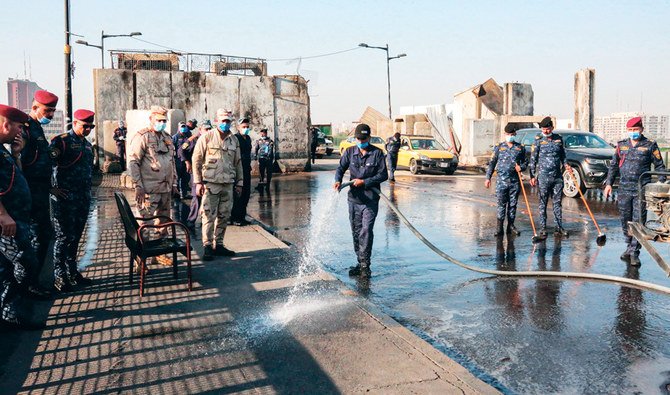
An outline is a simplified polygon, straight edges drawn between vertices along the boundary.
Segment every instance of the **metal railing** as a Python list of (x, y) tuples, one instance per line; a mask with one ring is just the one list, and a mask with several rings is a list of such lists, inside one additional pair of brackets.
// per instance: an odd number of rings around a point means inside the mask
[(201, 72), (214, 73), (220, 75), (250, 75), (263, 76), (267, 75), (267, 64), (265, 59), (233, 56), (218, 54), (186, 53), (171, 51), (163, 51), (111, 50), (110, 54), (112, 59), (112, 68), (128, 70), (153, 70), (172, 71)]

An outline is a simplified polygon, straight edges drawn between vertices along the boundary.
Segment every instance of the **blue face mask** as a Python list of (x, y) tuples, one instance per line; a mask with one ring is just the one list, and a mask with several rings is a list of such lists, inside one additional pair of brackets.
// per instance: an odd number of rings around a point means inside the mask
[(185, 127), (181, 127), (180, 129), (181, 133), (186, 133), (188, 132), (188, 128), (184, 126)]
[(637, 140), (640, 139), (640, 132), (628, 132), (629, 137), (633, 140)]
[(165, 130), (166, 129), (167, 123), (165, 122), (155, 122), (153, 127), (156, 132), (161, 132)]
[(364, 149), (368, 147), (369, 146), (369, 142), (367, 141), (365, 142), (358, 142), (357, 145), (359, 149)]
[(244, 129), (243, 130), (243, 134), (245, 135), (249, 135), (251, 129), (250, 128), (246, 128)]
[(513, 142), (515, 137), (515, 136), (514, 136), (509, 135), (505, 136), (505, 141), (509, 143), (509, 142)]
[(230, 129), (230, 123), (229, 123), (224, 122), (219, 124), (219, 129), (223, 132), (228, 132)]
[(50, 123), (51, 121), (51, 120), (45, 117), (43, 117), (39, 119), (39, 123), (42, 125), (46, 125)]

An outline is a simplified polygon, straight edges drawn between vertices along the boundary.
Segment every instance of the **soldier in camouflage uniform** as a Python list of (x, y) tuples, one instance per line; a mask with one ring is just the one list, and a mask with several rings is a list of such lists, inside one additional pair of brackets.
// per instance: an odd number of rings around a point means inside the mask
[[(0, 267), (0, 320), (5, 324), (21, 329), (41, 329), (45, 325), (32, 321), (23, 307), (22, 294), (28, 291), (26, 274), (26, 267), (34, 267), (37, 259), (30, 238), (31, 196), (27, 182), (15, 158), (21, 150), (24, 141), (20, 138), (21, 129), (29, 120), (27, 115), (15, 108), (0, 104)], [(11, 155), (4, 144), (11, 144)], [(28, 296), (33, 296), (29, 291)]]
[(553, 122), (550, 117), (546, 117), (539, 123), (542, 133), (537, 135), (531, 150), (530, 171), (531, 178), (530, 182), (532, 186), (539, 185), (539, 191), (540, 237), (546, 237), (547, 207), (548, 198), (552, 197), (554, 218), (556, 223), (555, 235), (568, 237), (568, 233), (563, 227), (562, 214), (563, 167), (570, 170), (566, 157), (563, 141), (561, 136), (553, 133)]
[(61, 292), (67, 292), (72, 290), (74, 285), (90, 285), (92, 281), (84, 277), (79, 271), (77, 265), (77, 254), (80, 241), (87, 221), (90, 208), (91, 198), (93, 158), (93, 147), (86, 137), (90, 134), (94, 126), (94, 112), (87, 110), (76, 110), (73, 115), (74, 121), (71, 130), (52, 139), (49, 147), (50, 155), (54, 163), (52, 182), (55, 192), (52, 196), (53, 221), (55, 232), (54, 257), (54, 287)]
[[(628, 246), (620, 258), (634, 266), (640, 266), (639, 254), (640, 246), (638, 241), (628, 233), (628, 222), (632, 221), (645, 223), (647, 213), (645, 203), (638, 200), (638, 182), (642, 173), (650, 171), (652, 162), (656, 171), (666, 171), (657, 143), (642, 135), (643, 129), (642, 118), (634, 117), (627, 122), (628, 138), (618, 142), (609, 169), (604, 194), (606, 199), (611, 193), (614, 180), (618, 174), (620, 178), (617, 201), (624, 235)], [(643, 186), (651, 181), (651, 176), (647, 175), (642, 181)], [(659, 177), (659, 181), (665, 181), (665, 177)], [(643, 213), (640, 218), (640, 209)]]
[(505, 141), (496, 146), (486, 174), (485, 188), (489, 188), (494, 170), (497, 172), (496, 187), (496, 193), (498, 205), (497, 210), (497, 225), (495, 236), (502, 236), (504, 232), (503, 229), (504, 220), (507, 219), (507, 235), (519, 235), (520, 233), (514, 225), (519, 194), (520, 192), (520, 182), (517, 173), (526, 169), (527, 165), (527, 161), (524, 146), (513, 140), (516, 133), (516, 127), (509, 123), (505, 128)]
[(35, 93), (31, 110), (29, 115), (28, 128), (23, 131), (24, 146), (21, 153), (21, 166), (29, 187), (32, 200), (31, 223), (31, 239), (37, 255), (37, 266), (31, 269), (31, 283), (36, 285), (39, 274), (45, 262), (49, 246), (53, 237), (53, 230), (51, 222), (50, 205), (50, 198), (52, 162), (49, 156), (48, 144), (43, 127), (50, 123), (55, 113), (58, 97), (52, 93), (41, 90)]
[[(141, 217), (161, 216), (153, 222), (159, 224), (167, 222), (170, 217), (171, 202), (172, 194), (177, 194), (174, 154), (174, 148), (170, 134), (165, 131), (167, 126), (167, 110), (159, 106), (152, 106), (150, 117), (151, 126), (138, 131), (131, 140), (128, 151), (128, 170), (135, 186), (135, 196), (139, 213)], [(165, 255), (155, 259), (159, 263), (167, 266), (172, 264), (172, 258)], [(163, 238), (167, 233), (166, 229), (157, 235)]]

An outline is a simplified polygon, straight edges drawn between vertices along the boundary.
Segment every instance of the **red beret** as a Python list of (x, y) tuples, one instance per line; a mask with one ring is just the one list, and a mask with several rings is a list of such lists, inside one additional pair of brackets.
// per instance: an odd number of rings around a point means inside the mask
[(642, 120), (642, 118), (640, 117), (635, 117), (628, 120), (628, 121), (626, 125), (627, 128), (639, 127), (643, 127)]
[(85, 122), (93, 122), (95, 113), (89, 110), (81, 109), (79, 109), (74, 112), (73, 117), (74, 115), (74, 119), (79, 120)]
[(58, 101), (58, 97), (54, 94), (50, 92), (43, 90), (37, 90), (34, 95), (34, 100), (46, 106), (51, 107), (55, 107)]
[(27, 114), (13, 107), (1, 104), (0, 105), (0, 115), (11, 121), (18, 122), (23, 124), (28, 122), (29, 118)]

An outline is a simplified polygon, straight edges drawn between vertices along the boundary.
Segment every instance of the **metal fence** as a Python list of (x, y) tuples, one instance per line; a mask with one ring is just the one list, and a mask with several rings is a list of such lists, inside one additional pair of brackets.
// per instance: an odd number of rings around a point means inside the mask
[(130, 70), (152, 70), (198, 72), (214, 73), (220, 75), (250, 75), (263, 76), (267, 75), (267, 64), (265, 59), (241, 57), (216, 54), (188, 53), (181, 53), (173, 51), (156, 52), (129, 50), (115, 50), (110, 52), (112, 60), (112, 68)]

